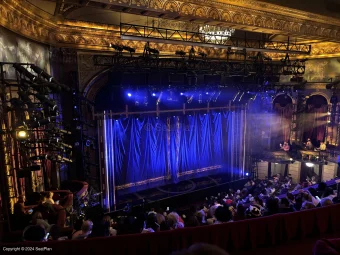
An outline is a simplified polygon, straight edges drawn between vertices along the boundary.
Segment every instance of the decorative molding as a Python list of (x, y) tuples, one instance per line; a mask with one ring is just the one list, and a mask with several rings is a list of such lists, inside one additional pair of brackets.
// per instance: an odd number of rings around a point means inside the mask
[[(252, 29), (256, 28), (260, 30), (279, 32), (287, 34), (301, 34), (311, 38), (321, 38), (325, 40), (340, 40), (340, 28), (333, 25), (336, 24), (318, 23), (310, 18), (306, 13), (295, 11), (291, 15), (287, 15), (283, 18), (279, 15), (273, 15), (274, 11), (271, 13), (258, 10), (247, 12), (251, 10), (248, 1), (238, 1), (234, 0), (226, 1), (195, 1), (195, 5), (187, 0), (179, 1), (144, 0), (144, 1), (111, 0), (110, 4), (123, 4), (140, 8), (151, 9), (193, 18), (219, 21), (223, 25), (231, 24), (235, 27), (240, 26)], [(5, 27), (19, 34), (34, 40), (57, 47), (73, 48), (84, 50), (93, 50), (105, 52), (113, 52), (108, 47), (110, 42), (136, 48), (137, 53), (142, 53), (145, 43), (138, 41), (124, 41), (120, 39), (119, 27), (94, 23), (59, 19), (37, 8), (25, 1), (13, 0), (1, 0), (0, 5), (0, 25)], [(340, 57), (340, 43), (313, 43), (311, 58)], [(165, 54), (172, 54), (177, 50), (189, 51), (189, 46), (159, 43), (154, 43), (153, 46)], [(173, 21), (162, 19), (159, 23), (183, 28), (194, 29), (195, 25), (193, 22)], [(200, 48), (196, 48), (206, 53), (211, 57), (226, 58), (226, 50), (211, 48)], [(270, 53), (267, 54), (274, 59), (282, 59), (282, 54)], [(298, 15), (303, 16), (306, 20), (297, 20)], [(282, 7), (279, 11), (283, 14), (286, 9)], [(314, 20), (322, 20), (319, 16)], [(239, 5), (230, 5), (231, 2)], [(260, 9), (265, 6), (254, 8)], [(270, 5), (265, 4), (266, 8)]]

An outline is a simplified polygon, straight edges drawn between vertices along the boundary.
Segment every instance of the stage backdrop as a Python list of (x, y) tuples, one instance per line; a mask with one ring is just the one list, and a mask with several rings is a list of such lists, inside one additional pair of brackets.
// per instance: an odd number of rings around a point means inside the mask
[(244, 166), (244, 135), (245, 111), (200, 113), (182, 116), (153, 117), (151, 116), (110, 119), (104, 119), (104, 132), (106, 168), (105, 182), (106, 190), (104, 197), (104, 207), (112, 207), (114, 203), (114, 194), (125, 194), (170, 183), (175, 183), (182, 180), (224, 172), (230, 175), (231, 180), (238, 179), (243, 176)]

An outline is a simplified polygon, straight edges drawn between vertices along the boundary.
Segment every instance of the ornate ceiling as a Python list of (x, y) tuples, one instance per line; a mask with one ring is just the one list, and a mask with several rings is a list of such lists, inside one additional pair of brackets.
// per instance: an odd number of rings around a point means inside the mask
[[(135, 48), (141, 52), (145, 44), (135, 41), (121, 41), (118, 26), (121, 21), (135, 23), (146, 23), (153, 19), (172, 20), (190, 23), (218, 25), (223, 25), (240, 30), (270, 34), (276, 40), (285, 39), (289, 36), (299, 41), (308, 41), (312, 43), (312, 58), (340, 56), (340, 20), (334, 15), (330, 17), (271, 4), (274, 0), (263, 1), (245, 0), (198, 0), (194, 1), (186, 0), (177, 1), (153, 0), (47, 0), (29, 0), (25, 1), (13, 0), (0, 0), (0, 24), (8, 29), (37, 41), (58, 47), (71, 47), (81, 49), (108, 51), (109, 42), (119, 43)], [(155, 45), (163, 52), (171, 52), (185, 47), (163, 43)], [(221, 55), (218, 49), (203, 49), (210, 55)]]

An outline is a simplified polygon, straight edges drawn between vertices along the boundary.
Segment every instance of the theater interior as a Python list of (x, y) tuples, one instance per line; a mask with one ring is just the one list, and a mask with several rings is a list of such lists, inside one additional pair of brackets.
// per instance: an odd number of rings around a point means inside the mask
[(340, 0), (335, 0), (96, 0), (0, 0), (0, 245), (3, 252), (30, 252), (54, 254), (179, 254), (196, 255), (299, 254), (332, 255), (340, 253)]

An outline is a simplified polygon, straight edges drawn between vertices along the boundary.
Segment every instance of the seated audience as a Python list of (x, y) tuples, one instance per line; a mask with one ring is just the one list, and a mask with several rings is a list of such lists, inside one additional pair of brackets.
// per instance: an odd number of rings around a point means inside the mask
[(217, 208), (215, 212), (215, 216), (216, 220), (215, 220), (214, 224), (218, 224), (230, 222), (232, 221), (232, 214), (228, 207), (226, 206), (221, 206)]
[(180, 218), (178, 214), (176, 212), (172, 212), (167, 216), (170, 229), (173, 229), (184, 228), (184, 225), (181, 221), (180, 223)]
[(157, 222), (157, 218), (155, 213), (149, 213), (147, 217), (146, 221), (144, 225), (145, 225), (142, 231), (142, 233), (147, 233), (156, 232), (160, 231), (160, 226)]
[(266, 205), (267, 209), (264, 215), (267, 216), (273, 215), (279, 213), (279, 201), (278, 199), (274, 197), (271, 197), (267, 200)]
[(58, 241), (66, 240), (69, 238), (66, 236), (61, 236), (60, 233), (60, 227), (57, 225), (52, 225), (50, 229), (50, 231), (49, 240)]
[(327, 197), (322, 199), (321, 199), (320, 203), (321, 207), (330, 206), (328, 205), (333, 205), (333, 202), (331, 198)]
[(190, 209), (188, 214), (186, 218), (185, 225), (187, 227), (195, 227), (199, 225), (200, 225), (200, 224), (197, 218), (196, 214), (197, 210), (196, 206), (192, 205), (191, 207), (190, 205)]
[(281, 213), (285, 213), (294, 212), (295, 210), (293, 206), (292, 206), (287, 198), (281, 198), (280, 201), (279, 208), (279, 212)]
[(39, 242), (44, 241), (46, 234), (46, 232), (44, 228), (39, 225), (31, 225), (27, 227), (26, 227), (23, 232), (23, 241), (34, 241)]
[(78, 240), (85, 239), (91, 234), (93, 226), (93, 222), (88, 220), (86, 221), (84, 221), (82, 225), (81, 230), (78, 231), (74, 233), (73, 232), (72, 239)]
[(315, 208), (315, 205), (311, 202), (306, 201), (302, 203), (301, 210), (306, 210)]
[(47, 191), (45, 198), (46, 196), (45, 203), (51, 204), (55, 204), (54, 199), (53, 201), (53, 197), (54, 193), (49, 191), (48, 193)]
[(38, 225), (42, 227), (47, 231), (45, 232), (49, 232), (51, 227), (46, 220), (44, 220), (41, 213), (39, 212), (35, 212), (32, 217), (32, 225)]

